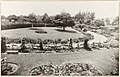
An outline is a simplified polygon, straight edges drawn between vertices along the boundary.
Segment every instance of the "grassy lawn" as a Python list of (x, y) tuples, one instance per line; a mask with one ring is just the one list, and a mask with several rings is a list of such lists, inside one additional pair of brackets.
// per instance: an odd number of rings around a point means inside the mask
[(39, 30), (39, 28), (44, 30), (48, 32), (45, 34), (43, 34), (35, 33), (35, 30), (30, 30), (30, 28), (24, 28), (16, 29), (6, 30), (2, 30), (2, 36), (4, 36), (10, 38), (14, 38), (27, 37), (37, 39), (37, 38), (46, 39), (52, 39), (59, 38), (64, 39), (75, 38), (82, 37), (85, 35), (83, 34), (82, 33), (75, 30), (69, 27), (66, 28), (66, 31), (61, 31), (62, 29), (61, 28), (53, 27), (37, 27)]
[(115, 67), (117, 67), (116, 63), (117, 65), (117, 62), (115, 61), (113, 61), (110, 59), (112, 55), (113, 57), (115, 53), (118, 53), (118, 49), (103, 49), (99, 50), (95, 50), (91, 51), (80, 50), (77, 52), (73, 52), (67, 53), (69, 52), (63, 53), (37, 53), (21, 54), (7, 54), (9, 55), (3, 54), (1, 56), (2, 58), (5, 57), (9, 58), (6, 60), (13, 62), (18, 63), (19, 67), (18, 72), (17, 71), (18, 75), (29, 75), (30, 70), (34, 67), (38, 66), (42, 64), (46, 64), (51, 63), (54, 65), (59, 65), (65, 62), (70, 62), (75, 63), (79, 62), (80, 63), (89, 63), (93, 64), (96, 68), (105, 74), (107, 74), (111, 72)]
[[(57, 53), (30, 53), (24, 54), (26, 53), (12, 54), (1, 54), (2, 59), (3, 58), (5, 57), (9, 58), (7, 60), (11, 62), (17, 63), (19, 66), (19, 68), (17, 72), (17, 75), (29, 75), (30, 70), (34, 67), (44, 64), (52, 63), (54, 65), (59, 65), (63, 63), (69, 62), (74, 63), (89, 63), (94, 65), (96, 69), (100, 70), (104, 74), (109, 74), (116, 66), (117, 68), (117, 61), (115, 61), (111, 60), (111, 57), (117, 55), (119, 50), (118, 48), (114, 49), (103, 49), (99, 50), (87, 51), (82, 49), (77, 52), (73, 52)], [(54, 39), (59, 38), (63, 39), (74, 38), (83, 38), (85, 36), (84, 34), (73, 29), (69, 27), (66, 28), (66, 31), (62, 31), (62, 29), (55, 27), (37, 27), (38, 29), (42, 29), (48, 32), (45, 34), (43, 34), (35, 33), (35, 30), (30, 30), (30, 28), (10, 29), (12, 30), (2, 30), (2, 35), (9, 38), (15, 38), (28, 37), (34, 39), (40, 38), (44, 40), (45, 39)], [(101, 41), (101, 39), (103, 40), (104, 38), (99, 37), (96, 35), (94, 36), (96, 36), (94, 40), (91, 41)]]

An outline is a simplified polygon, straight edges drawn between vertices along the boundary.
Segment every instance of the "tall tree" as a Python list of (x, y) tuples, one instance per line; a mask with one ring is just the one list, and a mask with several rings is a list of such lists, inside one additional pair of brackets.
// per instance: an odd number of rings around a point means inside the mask
[(44, 23), (46, 28), (46, 23), (50, 23), (50, 18), (46, 12), (43, 16), (42, 20)]
[(38, 23), (43, 23), (42, 18), (44, 17), (39, 15), (36, 17)]
[(64, 13), (59, 14), (55, 16), (54, 24), (57, 26), (59, 26), (63, 27), (63, 29), (64, 31), (67, 26), (70, 27), (74, 26), (75, 24), (71, 17), (72, 16), (68, 13), (64, 12)]
[(81, 24), (85, 23), (84, 22), (85, 13), (83, 12), (84, 13), (80, 12), (79, 13), (75, 15), (75, 19), (77, 19), (80, 23)]
[(80, 12), (75, 15), (75, 19), (77, 19), (80, 23), (81, 24), (85, 24), (90, 25), (92, 21), (93, 21), (95, 17), (95, 13), (93, 12)]
[(32, 23), (32, 28), (33, 26), (33, 24), (37, 22), (36, 16), (37, 17), (34, 13), (32, 13), (28, 15), (29, 21), (30, 22)]

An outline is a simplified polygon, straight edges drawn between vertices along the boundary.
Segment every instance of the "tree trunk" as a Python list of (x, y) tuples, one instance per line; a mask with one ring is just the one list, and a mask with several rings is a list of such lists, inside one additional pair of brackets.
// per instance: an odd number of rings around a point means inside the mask
[(45, 22), (45, 26), (46, 28), (46, 24)]
[(65, 27), (63, 27), (63, 31), (65, 31)]
[(32, 22), (32, 26), (33, 28), (33, 24)]

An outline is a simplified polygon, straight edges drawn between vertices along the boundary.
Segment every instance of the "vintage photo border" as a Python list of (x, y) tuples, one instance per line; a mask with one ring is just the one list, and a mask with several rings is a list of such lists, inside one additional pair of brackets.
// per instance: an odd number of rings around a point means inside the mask
[[(40, 2), (40, 1), (56, 1), (57, 2), (58, 1), (59, 2), (59, 1), (76, 1), (77, 2), (77, 1), (117, 1), (119, 3), (119, 22), (120, 22), (120, 0), (0, 0), (0, 15), (1, 15), (1, 1), (34, 1), (35, 2), (35, 1), (37, 2), (37, 1)], [(93, 76), (83, 76), (83, 77), (93, 77)], [(118, 77), (118, 76), (110, 76), (110, 77)], [(119, 68), (120, 68), (120, 61), (119, 61)], [(120, 45), (119, 45), (119, 51), (120, 51)], [(120, 70), (119, 70), (119, 76), (120, 76)], [(48, 77), (48, 76), (42, 76), (42, 77)], [(102, 76), (102, 77), (108, 77), (108, 76)], [(1, 21), (1, 16), (0, 16), (0, 21)], [(120, 27), (119, 27), (119, 32), (120, 32)], [(120, 33), (119, 33), (119, 38), (120, 38)], [(51, 77), (56, 77), (56, 76), (51, 76)], [(100, 77), (100, 76), (95, 76), (95, 77)], [(0, 26), (0, 30), (1, 30), (1, 26)], [(3, 76), (3, 77), (7, 77), (7, 76)], [(68, 77), (68, 76), (64, 76), (64, 77)], [(79, 77), (79, 76), (75, 76), (75, 77)], [(120, 44), (120, 41), (119, 41), (119, 44)], [(0, 45), (0, 48), (1, 48), (1, 45)], [(120, 53), (119, 53), (119, 56), (120, 56)], [(59, 76), (59, 77), (62, 77), (62, 76)], [(2, 23), (0, 22), (0, 24)], [(0, 34), (0, 36), (2, 35)], [(0, 55), (0, 57), (2, 56)], [(2, 64), (0, 63), (0, 65)], [(0, 67), (0, 69), (2, 68)], [(0, 41), (1, 44), (1, 41)], [(119, 25), (120, 26), (120, 24)], [(0, 39), (1, 40), (1, 38)], [(1, 72), (1, 70), (0, 71)], [(25, 77), (23, 76), (23, 77)], [(0, 76), (1, 76), (1, 75)], [(9, 76), (8, 77), (9, 77)], [(19, 76), (18, 77), (19, 77)], [(28, 76), (29, 77), (29, 76)], [(30, 77), (31, 77), (31, 76)], [(33, 76), (34, 77), (34, 76)], [(72, 76), (71, 76), (72, 77)]]

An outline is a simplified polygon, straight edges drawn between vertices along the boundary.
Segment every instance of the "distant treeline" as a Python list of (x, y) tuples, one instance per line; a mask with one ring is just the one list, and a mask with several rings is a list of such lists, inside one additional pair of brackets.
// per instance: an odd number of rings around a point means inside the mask
[(32, 13), (28, 15), (21, 15), (17, 16), (15, 15), (11, 15), (7, 16), (7, 17), (2, 15), (1, 18), (1, 28), (2, 30), (9, 29), (21, 28), (32, 27), (32, 26), (37, 27), (44, 27), (42, 26), (50, 27), (59, 26), (63, 27), (63, 30), (65, 30), (65, 27), (72, 27), (76, 24), (84, 24), (88, 26), (92, 26), (97, 27), (108, 25), (118, 25), (119, 23), (119, 16), (116, 17), (112, 20), (108, 19), (110, 18), (106, 18), (96, 19), (95, 17), (95, 13), (93, 12), (80, 12), (75, 15), (76, 16), (71, 16), (71, 14), (66, 12), (64, 12), (60, 14), (56, 14), (55, 16), (50, 16), (46, 13), (43, 15), (37, 15), (33, 13)]

